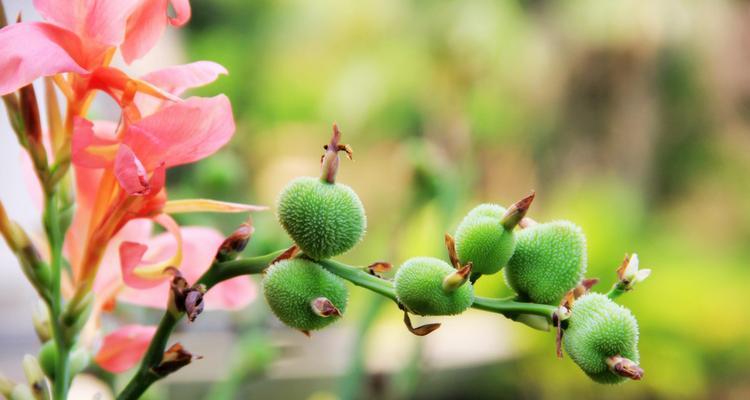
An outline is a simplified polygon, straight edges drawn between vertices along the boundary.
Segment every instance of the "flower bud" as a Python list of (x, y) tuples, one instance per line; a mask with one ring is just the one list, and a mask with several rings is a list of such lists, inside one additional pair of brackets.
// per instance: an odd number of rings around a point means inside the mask
[(9, 398), (16, 384), (16, 383), (11, 380), (5, 376), (1, 374), (0, 375), (0, 394), (7, 398)]
[(52, 337), (50, 320), (49, 317), (49, 312), (46, 306), (40, 299), (32, 311), (32, 322), (37, 336), (42, 343), (48, 341)]
[(28, 354), (24, 356), (22, 364), (25, 375), (34, 398), (39, 399), (48, 399), (50, 398), (48, 385), (43, 372), (37, 360), (34, 356)]
[(61, 316), (61, 320), (63, 325), (66, 339), (71, 344), (88, 320), (92, 310), (94, 301), (94, 296), (93, 292), (87, 292), (83, 294), (80, 292), (76, 294), (66, 306)]
[(236, 259), (239, 254), (243, 251), (250, 239), (254, 231), (254, 228), (249, 221), (240, 225), (232, 234), (227, 237), (219, 248), (215, 257), (217, 261), (222, 262)]
[(196, 284), (190, 287), (187, 281), (182, 275), (180, 271), (175, 268), (168, 268), (174, 275), (170, 285), (170, 294), (167, 308), (169, 312), (176, 316), (186, 313), (189, 321), (194, 322), (198, 315), (203, 311), (204, 307), (203, 296), (207, 290), (205, 286), (201, 284)]
[(617, 274), (619, 281), (616, 288), (626, 291), (632, 290), (632, 289), (636, 284), (645, 280), (651, 273), (651, 269), (639, 269), (639, 259), (637, 254), (633, 253), (630, 257), (626, 256), (619, 268), (617, 270)]
[[(398, 301), (410, 312), (420, 315), (453, 315), (461, 313), (471, 306), (474, 297), (473, 286), (470, 282), (465, 282), (449, 292), (444, 289), (444, 282), (450, 275), (458, 279), (461, 274), (447, 263), (439, 259), (428, 257), (417, 257), (408, 260), (397, 270), (394, 280), (395, 291)], [(469, 269), (466, 273), (462, 280), (468, 276)]]
[(13, 389), (10, 395), (10, 400), (37, 400), (34, 395), (30, 387), (26, 384), (17, 384)]
[(533, 302), (554, 305), (558, 305), (567, 292), (576, 287), (583, 277), (586, 270), (587, 259), (585, 238), (580, 228), (571, 222), (565, 221), (558, 221), (547, 223), (537, 224), (520, 231), (516, 236), (516, 249), (504, 271), (506, 281), (522, 298)]
[(309, 331), (321, 329), (338, 320), (344, 312), (347, 304), (348, 296), (348, 291), (344, 282), (337, 276), (326, 270), (314, 262), (306, 259), (296, 258), (277, 262), (268, 268), (262, 282), (264, 295), (270, 307), (276, 316), (286, 325), (301, 331)]
[(610, 384), (622, 382), (627, 378), (638, 379), (643, 376), (643, 371), (637, 365), (639, 355), (637, 347), (638, 339), (638, 324), (629, 310), (617, 304), (606, 296), (598, 293), (589, 293), (576, 300), (563, 337), (564, 348), (576, 364), (590, 377), (595, 381)]

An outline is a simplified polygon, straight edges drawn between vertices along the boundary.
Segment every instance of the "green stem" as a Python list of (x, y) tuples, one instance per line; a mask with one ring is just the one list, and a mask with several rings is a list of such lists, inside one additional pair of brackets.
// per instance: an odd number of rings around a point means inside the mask
[(622, 287), (620, 283), (616, 283), (611, 289), (610, 291), (606, 293), (606, 296), (613, 300), (619, 297), (627, 291)]
[(70, 348), (67, 342), (61, 317), (63, 308), (61, 291), (62, 250), (63, 242), (56, 192), (48, 192), (45, 199), (44, 225), (49, 243), (51, 255), (50, 271), (51, 275), (51, 295), (50, 308), (52, 333), (57, 346), (58, 355), (53, 386), (53, 398), (57, 400), (66, 400), (70, 378), (69, 373), (69, 356)]
[[(162, 359), (170, 334), (184, 314), (175, 315), (166, 311), (161, 321), (137, 372), (118, 396), (117, 400), (129, 400), (139, 398), (148, 388), (152, 384), (163, 377), (153, 372), (153, 368), (159, 365)], [(269, 254), (252, 258), (248, 258), (216, 263), (197, 281), (208, 289), (223, 281), (239, 276), (262, 273), (271, 262), (285, 251), (280, 250)], [(367, 272), (363, 268), (359, 268), (331, 260), (317, 261), (325, 269), (354, 284), (397, 302), (395, 291), (391, 282), (377, 277)], [(512, 299), (493, 299), (476, 297), (472, 307), (482, 310), (497, 313), (511, 318), (519, 314), (531, 314), (544, 316), (550, 320), (557, 308), (550, 305), (518, 302)]]
[[(137, 399), (155, 382), (164, 377), (153, 371), (161, 362), (170, 335), (185, 313), (181, 313), (176, 315), (167, 310), (163, 316), (138, 370), (117, 398), (119, 400)], [(220, 282), (239, 276), (262, 273), (269, 264), (285, 250), (281, 250), (262, 256), (238, 260), (215, 263), (198, 279), (197, 283), (204, 284), (208, 290)]]

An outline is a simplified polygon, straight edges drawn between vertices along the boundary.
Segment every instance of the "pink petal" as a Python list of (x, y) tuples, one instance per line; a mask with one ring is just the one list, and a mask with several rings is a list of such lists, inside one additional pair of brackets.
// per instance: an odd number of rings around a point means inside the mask
[(122, 278), (126, 285), (136, 288), (143, 289), (155, 286), (162, 282), (160, 281), (150, 280), (141, 278), (135, 275), (133, 271), (141, 262), (142, 259), (148, 248), (147, 246), (140, 243), (127, 241), (122, 243), (119, 248), (121, 268)]
[(145, 353), (156, 330), (156, 326), (130, 325), (126, 325), (105, 336), (100, 349), (94, 358), (97, 364), (107, 371), (114, 373), (120, 373), (125, 371), (136, 365), (141, 359)]
[(162, 35), (168, 22), (167, 12), (168, 0), (151, 0), (149, 1), (143, 1), (128, 19), (127, 24), (125, 39), (120, 48), (125, 62), (129, 64), (135, 60), (141, 57), (153, 47)]
[(121, 244), (119, 250), (122, 276), (124, 283), (128, 286), (138, 289), (145, 289), (154, 287), (168, 280), (168, 275), (162, 273), (164, 267), (160, 266), (158, 270), (159, 276), (149, 279), (136, 275), (135, 269), (145, 264), (144, 267), (160, 263), (166, 263), (165, 267), (176, 267), (177, 260), (181, 260), (183, 247), (183, 241), (181, 229), (174, 219), (165, 214), (160, 214), (153, 219), (164, 227), (172, 240), (170, 248), (175, 249), (166, 257), (160, 257), (154, 260), (153, 253), (161, 254), (160, 248), (165, 246), (161, 243), (156, 246), (157, 251), (152, 251), (145, 263), (144, 258), (148, 246), (134, 242), (126, 241)]
[(137, 196), (147, 195), (151, 190), (146, 170), (143, 164), (128, 146), (123, 144), (119, 148), (115, 160), (114, 169), (115, 175), (122, 188), (130, 195)]
[(156, 113), (144, 118), (130, 126), (122, 141), (132, 148), (147, 170), (163, 162), (168, 167), (193, 162), (212, 154), (228, 142), (234, 132), (235, 127), (230, 103), (226, 96), (221, 95), (211, 98), (190, 98), (183, 102), (172, 104), (161, 109)]
[(174, 26), (181, 26), (185, 24), (190, 19), (191, 15), (191, 8), (188, 0), (169, 0), (175, 12), (176, 16), (177, 17), (169, 19), (170, 24)]
[(114, 135), (117, 125), (108, 121), (100, 121), (95, 124), (88, 120), (80, 117), (75, 117), (74, 122), (74, 131), (72, 139), (72, 159), (74, 164), (78, 166), (90, 168), (103, 168), (109, 166), (114, 160), (115, 153), (107, 153), (99, 151), (94, 151), (94, 149), (100, 149), (106, 146), (112, 146), (118, 143)]
[(39, 77), (48, 76), (63, 72), (85, 73), (86, 58), (81, 41), (76, 35), (69, 31), (47, 23), (33, 22), (31, 23), (18, 23), (7, 26), (0, 30), (0, 71), (2, 78), (0, 78), (0, 95), (4, 95), (30, 83)]
[(228, 74), (227, 70), (219, 64), (211, 61), (198, 61), (192, 63), (174, 66), (155, 71), (143, 76), (142, 79), (151, 83), (175, 95), (181, 95), (185, 90), (205, 85), (215, 81), (219, 75)]
[[(94, 285), (94, 290), (97, 295), (106, 295), (106, 293), (101, 293), (102, 289), (106, 288), (113, 282), (122, 282), (123, 278), (120, 250), (121, 245), (126, 242), (138, 242), (147, 240), (150, 236), (154, 225), (150, 219), (142, 218), (131, 220), (122, 227), (108, 243), (98, 271)], [(68, 232), (70, 235), (72, 228)]]
[(223, 282), (215, 286), (204, 295), (204, 302), (207, 309), (239, 310), (247, 306), (256, 296), (256, 287), (248, 276), (241, 276)]
[[(224, 239), (224, 235), (212, 228), (200, 227), (182, 227), (183, 245), (183, 261), (179, 269), (191, 285), (208, 269), (213, 261), (216, 251)], [(234, 310), (244, 307), (256, 297), (257, 291), (251, 280), (246, 277), (238, 277), (220, 284), (211, 289), (205, 296), (206, 309), (227, 309)], [(168, 281), (149, 289), (141, 290), (125, 288), (118, 297), (118, 300), (142, 306), (163, 309), (167, 303), (169, 286)], [(147, 243), (150, 249), (158, 249), (152, 259), (164, 259), (175, 251), (175, 242), (168, 234), (160, 234)]]
[(84, 39), (101, 44), (114, 46), (118, 45), (123, 41), (125, 34), (126, 21), (138, 5), (141, 0), (34, 0), (34, 6), (46, 19), (76, 33)]

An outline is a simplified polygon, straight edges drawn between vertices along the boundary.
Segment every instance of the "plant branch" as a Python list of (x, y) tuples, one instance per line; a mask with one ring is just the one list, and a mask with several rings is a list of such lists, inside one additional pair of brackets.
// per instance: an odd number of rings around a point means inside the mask
[[(161, 321), (137, 372), (118, 396), (117, 400), (130, 400), (139, 398), (149, 386), (165, 376), (154, 372), (154, 368), (160, 365), (170, 335), (184, 314), (166, 311)], [(263, 256), (214, 263), (204, 275), (196, 282), (205, 285), (207, 290), (221, 282), (242, 275), (261, 274), (284, 250), (280, 250)], [(393, 301), (398, 302), (392, 283), (369, 273), (363, 268), (359, 268), (331, 260), (316, 261), (324, 268), (334, 274), (356, 285), (376, 293)], [(476, 297), (472, 307), (480, 310), (497, 313), (512, 318), (521, 314), (530, 314), (543, 316), (550, 320), (557, 307), (550, 305), (518, 302), (513, 299), (495, 299)]]

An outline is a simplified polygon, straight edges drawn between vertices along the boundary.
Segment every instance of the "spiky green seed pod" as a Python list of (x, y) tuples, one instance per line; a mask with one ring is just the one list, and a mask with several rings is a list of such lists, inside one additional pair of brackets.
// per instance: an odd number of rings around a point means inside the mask
[(282, 192), (278, 200), (278, 217), (281, 224), (294, 241), (307, 256), (317, 260), (329, 258), (346, 252), (362, 239), (366, 228), (366, 218), (362, 203), (354, 191), (346, 185), (325, 182), (317, 178), (304, 177), (293, 180)]
[(497, 273), (505, 266), (513, 254), (515, 247), (515, 238), (512, 229), (507, 229), (502, 225), (501, 221), (506, 211), (504, 207), (494, 204), (482, 204), (471, 210), (460, 223), (456, 231), (456, 249), (462, 265), (472, 261), (474, 273), (487, 275)]
[[(629, 310), (617, 304), (606, 296), (598, 293), (589, 293), (575, 301), (563, 338), (564, 348), (577, 365), (590, 377), (596, 382), (611, 384), (622, 382), (628, 377), (639, 380), (643, 373), (637, 365), (639, 355), (637, 347), (639, 335), (637, 321)], [(617, 373), (613, 371), (619, 370), (613, 366), (612, 360), (618, 356), (632, 362), (631, 368), (638, 370), (628, 375), (621, 371)]]
[(420, 315), (453, 315), (461, 313), (471, 306), (474, 297), (472, 283), (464, 282), (460, 287), (448, 289), (444, 287), (444, 280), (458, 271), (442, 260), (429, 257), (417, 257), (408, 260), (398, 269), (394, 281), (395, 290), (398, 301), (406, 307), (410, 312)]
[(520, 231), (516, 236), (516, 249), (504, 271), (506, 281), (521, 297), (537, 303), (558, 305), (566, 293), (575, 287), (582, 279), (586, 270), (587, 263), (586, 242), (582, 230), (576, 225), (568, 221), (556, 221), (548, 223), (537, 224)]
[(320, 329), (336, 321), (343, 313), (347, 305), (348, 293), (346, 285), (340, 278), (326, 270), (314, 262), (306, 259), (297, 258), (278, 262), (269, 267), (262, 281), (263, 292), (268, 303), (273, 312), (282, 322), (291, 327), (303, 331), (308, 331)]

